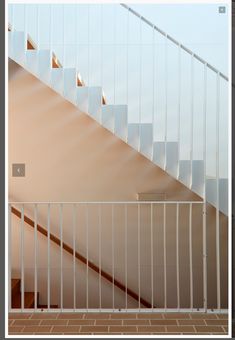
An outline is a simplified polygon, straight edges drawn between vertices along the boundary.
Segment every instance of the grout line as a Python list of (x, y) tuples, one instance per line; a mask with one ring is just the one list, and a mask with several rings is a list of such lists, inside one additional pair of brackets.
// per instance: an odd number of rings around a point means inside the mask
[(228, 332), (224, 327), (223, 325), (222, 328), (225, 334), (226, 333), (227, 335)]
[(197, 333), (197, 331), (195, 327), (195, 325), (193, 325), (194, 332)]
[(24, 325), (22, 329), (20, 332), (20, 333), (24, 331), (25, 327)]

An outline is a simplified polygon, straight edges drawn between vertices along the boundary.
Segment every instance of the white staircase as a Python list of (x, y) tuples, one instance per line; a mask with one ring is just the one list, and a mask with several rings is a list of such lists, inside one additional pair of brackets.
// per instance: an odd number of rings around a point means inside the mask
[(227, 200), (228, 184), (228, 177), (222, 177), (217, 173), (216, 177), (208, 177), (205, 172), (206, 168), (203, 158), (195, 158), (192, 154), (190, 159), (182, 159), (180, 152), (180, 145), (178, 140), (169, 140), (166, 136), (165, 140), (155, 140), (154, 127), (154, 122), (139, 121), (138, 123), (131, 122), (129, 118), (128, 103), (118, 104), (107, 103), (107, 105), (102, 105), (103, 88), (100, 86), (77, 86), (77, 79), (78, 73), (76, 67), (66, 68), (52, 68), (52, 50), (40, 48), (36, 50), (26, 50), (28, 34), (22, 31), (14, 30), (14, 25), (12, 25), (13, 29), (8, 32), (8, 37), (9, 57), (19, 64), (66, 99), (76, 106), (82, 111), (88, 114), (103, 126), (153, 162), (193, 191), (226, 214), (228, 213), (228, 204)]

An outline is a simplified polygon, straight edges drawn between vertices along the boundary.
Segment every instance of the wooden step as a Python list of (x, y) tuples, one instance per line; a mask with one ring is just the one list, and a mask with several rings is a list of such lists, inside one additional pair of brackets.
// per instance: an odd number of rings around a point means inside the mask
[(15, 295), (19, 293), (20, 293), (21, 280), (19, 279), (11, 279), (11, 295), (13, 300), (15, 296)]
[[(38, 304), (38, 308), (41, 309), (46, 309), (49, 307), (46, 305), (42, 305)], [(50, 305), (50, 308), (53, 309), (58, 309), (59, 308), (58, 305)]]
[[(25, 292), (24, 295), (24, 308), (34, 308), (34, 292)], [(21, 294), (20, 292), (16, 294), (12, 300), (12, 308), (21, 308)], [(38, 296), (39, 298), (39, 294), (38, 292)]]

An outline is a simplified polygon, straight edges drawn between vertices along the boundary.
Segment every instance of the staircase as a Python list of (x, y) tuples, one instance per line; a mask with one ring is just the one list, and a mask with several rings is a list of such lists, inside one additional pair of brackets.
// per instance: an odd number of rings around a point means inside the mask
[[(12, 309), (20, 309), (21, 307), (21, 279), (15, 278), (16, 279), (11, 279), (11, 295)], [(25, 292), (24, 295), (24, 308), (27, 309), (35, 308), (35, 296), (34, 292)], [(47, 309), (48, 307), (47, 305), (43, 305), (39, 303), (39, 292), (37, 292), (37, 308), (42, 309)], [(58, 308), (58, 305), (50, 305), (50, 308)]]
[[(130, 119), (130, 108), (128, 103), (118, 104), (112, 104), (105, 100), (103, 86), (85, 85), (85, 82), (80, 77), (76, 67), (63, 67), (61, 62), (59, 62), (52, 49), (37, 48), (37, 43), (33, 43), (29, 36), (30, 32), (20, 31), (14, 29), (14, 21), (8, 33), (8, 37), (9, 57), (19, 64), (70, 102), (77, 107), (83, 112), (89, 115), (100, 124), (161, 168), (225, 214), (228, 215), (228, 189), (227, 166), (220, 155), (224, 151), (218, 151), (220, 144), (220, 137), (224, 132), (219, 130), (219, 119), (216, 115), (216, 131), (211, 133), (216, 135), (217, 141), (209, 141), (213, 146), (213, 153), (211, 150), (207, 151), (207, 141), (203, 141), (203, 145), (204, 150), (200, 157), (194, 156), (193, 139), (190, 143), (190, 155), (187, 159), (182, 157), (181, 152), (181, 143), (179, 137), (174, 140), (169, 140), (166, 131), (164, 140), (159, 141), (154, 132), (155, 126), (154, 118), (147, 123), (141, 119), (136, 123)], [(220, 88), (223, 81), (227, 87), (227, 77), (185, 47), (153, 25), (146, 20), (127, 6), (121, 6), (123, 11), (128, 11), (128, 15), (137, 17), (143, 27), (143, 25), (151, 26), (158, 33), (163, 35), (195, 60), (200, 62), (207, 69), (215, 74), (215, 87)], [(213, 158), (213, 174), (207, 171), (208, 161), (209, 156)], [(226, 145), (219, 148), (222, 150), (226, 149)], [(179, 130), (179, 126), (175, 126), (175, 130)], [(166, 125), (169, 118), (170, 117), (166, 117)], [(138, 102), (141, 99), (136, 98)], [(193, 117), (191, 124), (193, 125)]]

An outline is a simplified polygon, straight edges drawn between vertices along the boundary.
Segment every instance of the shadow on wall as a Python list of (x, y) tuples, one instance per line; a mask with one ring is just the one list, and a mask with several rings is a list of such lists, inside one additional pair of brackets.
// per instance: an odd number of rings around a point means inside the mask
[[(30, 201), (82, 201), (135, 200), (137, 193), (150, 192), (166, 193), (169, 199), (188, 200), (197, 200), (198, 196), (193, 193), (154, 164), (101, 126), (85, 114), (81, 113), (72, 105), (13, 62), (9, 60), (9, 173), (11, 173), (11, 164), (15, 162), (26, 163), (26, 178), (9, 178), (9, 194), (11, 199)], [(11, 75), (16, 73), (16, 77)]]

